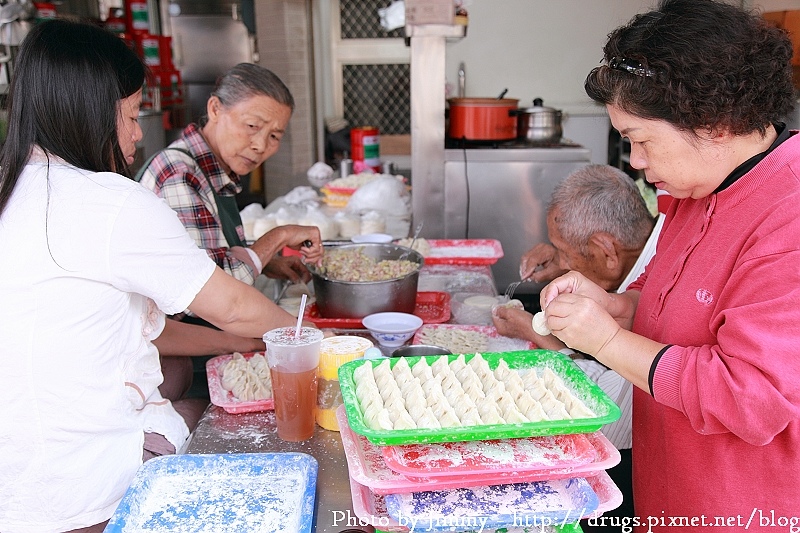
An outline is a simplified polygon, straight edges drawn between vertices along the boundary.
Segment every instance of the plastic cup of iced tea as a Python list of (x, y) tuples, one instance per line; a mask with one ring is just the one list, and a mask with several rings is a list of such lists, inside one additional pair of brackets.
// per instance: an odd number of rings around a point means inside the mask
[(264, 334), (263, 339), (266, 345), (266, 356), (271, 376), (278, 437), (283, 440), (297, 442), (309, 439), (314, 433), (317, 398), (317, 377), (320, 355), (320, 344), (324, 336), (323, 332), (314, 328), (302, 327), (296, 336), (296, 327), (285, 327), (272, 330)]

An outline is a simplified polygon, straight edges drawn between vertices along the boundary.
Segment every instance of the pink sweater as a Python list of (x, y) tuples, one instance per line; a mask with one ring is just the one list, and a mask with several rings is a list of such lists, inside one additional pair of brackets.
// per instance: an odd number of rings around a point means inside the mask
[(670, 516), (696, 522), (674, 522), (697, 532), (706, 523), (725, 524), (724, 531), (800, 531), (800, 293), (800, 135), (793, 135), (738, 181), (720, 193), (698, 200), (672, 201), (658, 245), (658, 254), (631, 289), (642, 289), (633, 331), (671, 346), (651, 369), (652, 397), (637, 388), (634, 398), (633, 429), (633, 470), (636, 513), (646, 528), (648, 515), (659, 521), (651, 531), (675, 532)]

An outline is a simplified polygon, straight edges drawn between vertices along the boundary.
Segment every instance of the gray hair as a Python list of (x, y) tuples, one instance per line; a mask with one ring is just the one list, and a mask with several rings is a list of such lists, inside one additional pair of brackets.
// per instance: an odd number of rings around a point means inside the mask
[(606, 232), (612, 235), (626, 248), (635, 249), (644, 246), (654, 227), (654, 221), (638, 188), (631, 177), (619, 169), (606, 165), (593, 164), (579, 169), (571, 174), (555, 188), (548, 210), (548, 215), (557, 210), (556, 226), (563, 239), (585, 256), (588, 252), (589, 239), (595, 232)]
[[(294, 112), (295, 103), (292, 95), (288, 88), (276, 74), (266, 68), (250, 63), (240, 63), (233, 67), (217, 79), (216, 85), (212, 95), (218, 97), (221, 103), (226, 107), (235, 105), (240, 102), (257, 95), (263, 95), (273, 99), (279, 103), (287, 106)], [(208, 119), (205, 115), (203, 122)]]

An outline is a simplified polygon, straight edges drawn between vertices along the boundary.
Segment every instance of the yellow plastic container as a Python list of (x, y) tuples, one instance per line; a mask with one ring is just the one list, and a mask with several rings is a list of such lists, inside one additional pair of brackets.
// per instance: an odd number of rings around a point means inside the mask
[(320, 358), (318, 370), (318, 403), (316, 413), (316, 421), (319, 426), (332, 431), (340, 431), (335, 414), (336, 408), (342, 404), (342, 396), (338, 379), (338, 368), (345, 363), (362, 357), (367, 349), (373, 347), (373, 343), (366, 338), (355, 336), (334, 336), (322, 340), (320, 347)]

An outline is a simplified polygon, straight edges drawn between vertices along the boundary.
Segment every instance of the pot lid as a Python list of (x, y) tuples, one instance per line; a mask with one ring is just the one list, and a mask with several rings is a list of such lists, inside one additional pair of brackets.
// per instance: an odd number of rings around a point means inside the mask
[(519, 104), (519, 99), (515, 99), (505, 98), (501, 99), (493, 98), (481, 98), (472, 97), (468, 98), (451, 98), (447, 101), (452, 105), (457, 105), (470, 107), (474, 106), (491, 107), (507, 107), (511, 106), (515, 107)]
[(528, 113), (550, 113), (559, 115), (563, 112), (554, 108), (544, 106), (542, 98), (535, 98), (533, 101), (533, 107), (527, 108), (522, 110), (523, 112)]

